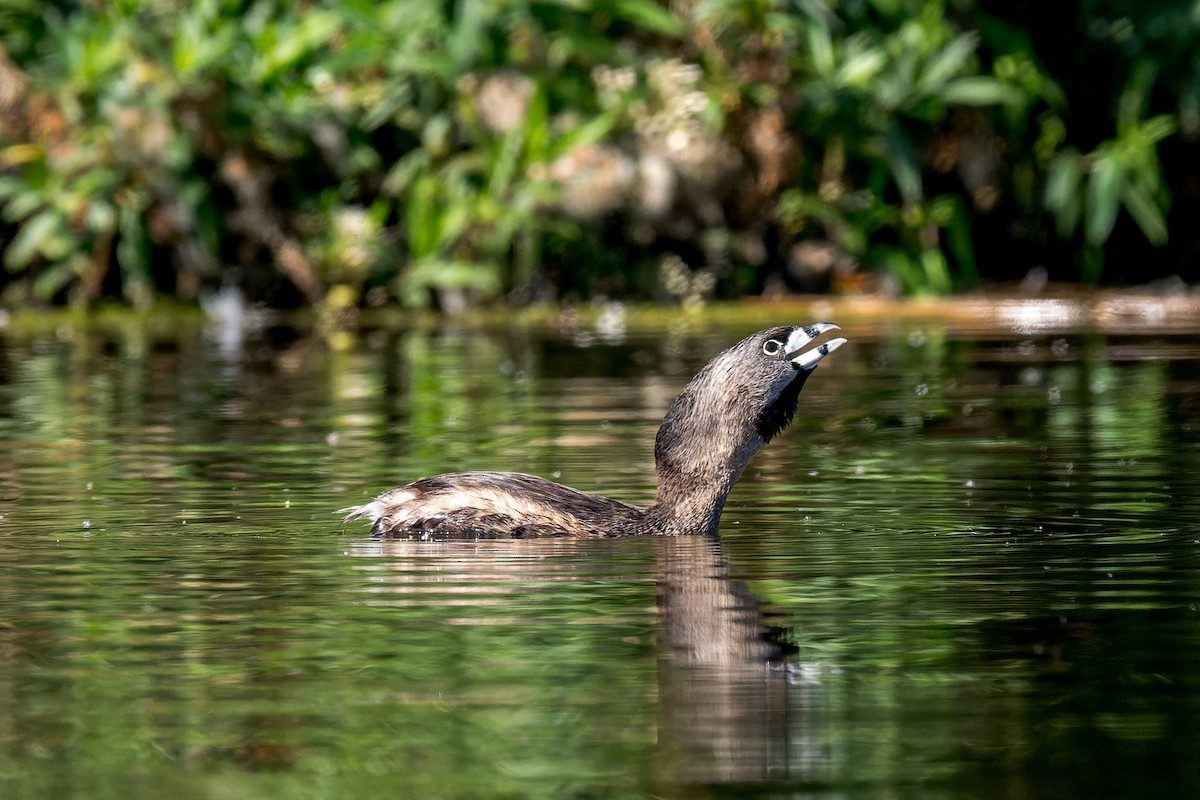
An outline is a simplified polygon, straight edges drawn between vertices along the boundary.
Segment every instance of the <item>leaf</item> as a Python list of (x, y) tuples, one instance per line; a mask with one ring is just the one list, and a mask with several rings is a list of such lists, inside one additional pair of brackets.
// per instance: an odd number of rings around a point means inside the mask
[(686, 29), (682, 21), (656, 0), (612, 0), (613, 15), (653, 32), (675, 37), (682, 36)]
[(920, 200), (922, 195), (922, 182), (916, 153), (906, 134), (895, 124), (891, 124), (884, 133), (882, 139), (884, 156), (890, 168), (898, 189), (906, 202), (915, 202)]
[(1087, 215), (1085, 221), (1085, 229), (1087, 241), (1095, 246), (1105, 242), (1111, 233), (1119, 209), (1122, 179), (1122, 167), (1110, 153), (1096, 160), (1088, 183), (1087, 194)]
[(1178, 127), (1176, 120), (1173, 116), (1164, 114), (1146, 120), (1137, 127), (1142, 138), (1150, 143), (1155, 143), (1175, 133)]
[(924, 284), (922, 288), (926, 291), (931, 291), (937, 294), (946, 294), (952, 287), (948, 265), (944, 254), (938, 247), (924, 248), (919, 258), (924, 279)]
[(918, 86), (926, 92), (937, 93), (940, 85), (944, 83), (963, 68), (977, 46), (978, 38), (976, 34), (963, 34), (953, 40), (927, 61), (918, 78)]
[(962, 200), (955, 195), (942, 196), (951, 206), (951, 216), (943, 226), (946, 233), (946, 248), (957, 263), (960, 273), (966, 282), (974, 282), (978, 277), (971, 226), (971, 219)]
[(1122, 199), (1124, 204), (1149, 242), (1157, 247), (1166, 244), (1168, 237), (1167, 227), (1162, 213), (1150, 194), (1136, 183), (1130, 182), (1125, 188)]
[(404, 303), (413, 307), (425, 305), (427, 301), (425, 294), (429, 289), (474, 289), (486, 295), (494, 295), (500, 289), (500, 278), (495, 265), (452, 259), (428, 258), (415, 261), (402, 278), (401, 284)]
[(574, 128), (556, 139), (547, 149), (545, 161), (550, 162), (576, 148), (594, 143), (604, 138), (612, 129), (614, 125), (614, 117), (609, 114), (600, 114), (594, 118)]
[(874, 49), (855, 53), (844, 60), (838, 71), (837, 80), (838, 85), (854, 88), (864, 87), (872, 81), (883, 68), (886, 62), (886, 54), (880, 50)]
[(415, 180), (410, 191), (404, 201), (407, 241), (410, 258), (417, 259), (431, 256), (436, 252), (441, 232), (437, 193), (437, 181), (431, 174), (425, 173)]
[(826, 26), (819, 24), (812, 24), (808, 26), (807, 35), (809, 54), (813, 64), (814, 72), (824, 78), (828, 79), (834, 76), (835, 61), (833, 46), (829, 30)]
[(974, 106), (991, 106), (996, 105), (1019, 106), (1025, 102), (1025, 94), (1017, 87), (987, 76), (959, 78), (949, 82), (937, 92), (937, 96), (944, 102), (948, 104)]
[(269, 26), (255, 44), (262, 54), (257, 65), (257, 78), (264, 82), (269, 81), (292, 67), (312, 53), (326, 47), (342, 24), (338, 15), (333, 12), (314, 9), (306, 12), (298, 24)]
[(1080, 199), (1080, 183), (1082, 176), (1081, 158), (1078, 152), (1072, 149), (1067, 149), (1058, 155), (1051, 165), (1047, 179), (1045, 194), (1045, 206), (1056, 215), (1056, 229), (1059, 236), (1064, 239), (1070, 237), (1077, 226), (1081, 206)]
[(45, 201), (42, 195), (22, 182), (12, 180), (12, 196), (4, 206), (3, 219), (8, 222), (17, 222), (32, 214), (37, 209), (44, 206)]
[(1119, 132), (1124, 132), (1134, 127), (1143, 115), (1148, 104), (1156, 75), (1157, 68), (1150, 59), (1138, 59), (1133, 65), (1130, 71), (1130, 76), (1118, 100), (1117, 117), (1117, 128)]
[(424, 172), (429, 169), (430, 159), (427, 153), (422, 149), (418, 148), (411, 151), (392, 166), (385, 175), (382, 184), (382, 190), (385, 195), (396, 197), (402, 196)]
[(21, 226), (5, 251), (4, 260), (6, 268), (13, 273), (28, 266), (36, 256), (44, 254), (54, 237), (65, 231), (65, 222), (56, 210), (46, 209), (35, 215)]
[(71, 281), (74, 276), (73, 265), (69, 259), (55, 264), (50, 265), (39, 273), (33, 283), (33, 294), (40, 299), (49, 300)]
[(906, 292), (920, 292), (923, 287), (922, 272), (909, 255), (903, 251), (895, 248), (880, 248), (881, 255), (878, 257), (886, 270), (899, 280)]

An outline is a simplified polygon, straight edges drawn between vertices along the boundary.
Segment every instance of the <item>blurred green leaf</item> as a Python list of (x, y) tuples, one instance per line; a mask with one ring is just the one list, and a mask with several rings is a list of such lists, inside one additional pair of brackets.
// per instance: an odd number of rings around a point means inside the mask
[(489, 296), (499, 291), (499, 275), (494, 265), (450, 259), (428, 258), (414, 261), (403, 277), (403, 295), (406, 304), (412, 307), (426, 306), (428, 290), (472, 289)]
[(979, 106), (1000, 105), (1019, 106), (1024, 100), (1024, 94), (1016, 87), (987, 76), (957, 78), (947, 83), (938, 92), (938, 97), (945, 102), (951, 104)]
[(945, 293), (952, 289), (949, 267), (944, 254), (939, 248), (924, 248), (920, 256), (920, 263), (923, 274), (921, 282), (921, 288), (940, 294)]
[(1124, 204), (1147, 239), (1152, 244), (1160, 246), (1166, 243), (1168, 239), (1168, 234), (1166, 222), (1161, 211), (1150, 195), (1137, 184), (1131, 182), (1124, 187), (1123, 199)]
[(1076, 228), (1081, 207), (1080, 198), (1080, 186), (1082, 171), (1080, 154), (1072, 149), (1067, 149), (1058, 155), (1051, 165), (1046, 183), (1045, 200), (1047, 206), (1056, 216), (1058, 235), (1064, 238), (1068, 237)]
[(22, 224), (4, 252), (5, 267), (10, 271), (14, 272), (25, 268), (38, 256), (53, 252), (55, 248), (55, 239), (63, 236), (66, 230), (65, 219), (54, 209), (45, 209), (34, 215)]
[(916, 153), (911, 142), (898, 125), (891, 125), (884, 132), (881, 140), (883, 153), (898, 188), (905, 201), (912, 202), (919, 200), (922, 194), (922, 182)]
[(441, 235), (437, 207), (437, 180), (432, 174), (423, 174), (415, 181), (405, 201), (406, 230), (409, 252), (416, 259), (430, 257), (436, 253)]
[(829, 79), (834, 78), (835, 60), (833, 45), (829, 30), (824, 25), (808, 25), (806, 31), (808, 50), (814, 71), (819, 75)]
[(941, 94), (944, 90), (943, 85), (964, 68), (977, 46), (978, 38), (975, 34), (964, 34), (957, 37), (928, 60), (921, 71), (918, 86), (925, 92)]
[(34, 280), (32, 287), (34, 296), (42, 300), (49, 300), (68, 285), (77, 276), (70, 261), (61, 261), (49, 265), (44, 269), (40, 271)]
[(609, 0), (616, 16), (649, 31), (670, 36), (681, 36), (685, 29), (682, 21), (656, 0)]
[(1088, 242), (1094, 245), (1102, 244), (1109, 236), (1114, 226), (1121, 199), (1122, 169), (1120, 164), (1110, 155), (1098, 158), (1094, 163), (1087, 187), (1087, 213), (1085, 221), (1085, 231)]
[(886, 55), (881, 51), (873, 49), (868, 49), (855, 52), (850, 52), (844, 60), (838, 70), (837, 81), (840, 85), (859, 88), (864, 88), (886, 67)]

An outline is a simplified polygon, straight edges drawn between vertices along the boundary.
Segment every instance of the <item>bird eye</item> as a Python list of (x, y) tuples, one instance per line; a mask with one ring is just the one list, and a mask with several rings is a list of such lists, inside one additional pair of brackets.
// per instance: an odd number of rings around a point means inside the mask
[(770, 339), (763, 344), (763, 350), (764, 354), (771, 356), (778, 354), (782, 350), (783, 346), (781, 342), (774, 339)]

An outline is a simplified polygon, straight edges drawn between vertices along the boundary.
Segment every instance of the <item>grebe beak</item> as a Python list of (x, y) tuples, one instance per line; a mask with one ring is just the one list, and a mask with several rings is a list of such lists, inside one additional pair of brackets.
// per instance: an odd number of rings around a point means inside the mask
[(811, 370), (824, 358), (846, 343), (847, 339), (839, 337), (830, 339), (810, 347), (824, 333), (834, 330), (840, 330), (838, 325), (831, 323), (816, 323), (797, 328), (788, 338), (785, 347), (785, 352), (796, 369)]

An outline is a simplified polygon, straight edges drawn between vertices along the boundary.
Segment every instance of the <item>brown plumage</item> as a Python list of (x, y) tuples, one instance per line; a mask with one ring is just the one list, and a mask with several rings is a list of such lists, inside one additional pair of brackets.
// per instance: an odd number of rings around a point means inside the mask
[(506, 472), (463, 472), (429, 477), (387, 492), (362, 506), (350, 509), (345, 520), (370, 519), (373, 535), (453, 538), (715, 533), (728, 493), (753, 455), (789, 424), (796, 410), (800, 391), (820, 360), (846, 342), (841, 337), (814, 344), (818, 336), (838, 327), (829, 322), (810, 325), (773, 328), (752, 335), (717, 355), (690, 381), (670, 407), (655, 439), (655, 460), (659, 482), (655, 504), (644, 508), (583, 492), (536, 476)]

